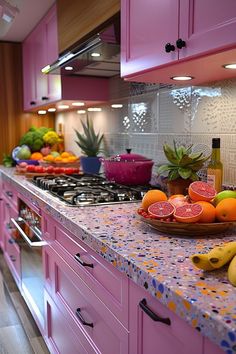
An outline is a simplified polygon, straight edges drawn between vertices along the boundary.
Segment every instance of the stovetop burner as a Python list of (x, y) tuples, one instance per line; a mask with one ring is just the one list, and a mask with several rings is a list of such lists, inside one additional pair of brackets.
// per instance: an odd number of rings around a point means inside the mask
[(101, 176), (97, 175), (91, 175), (78, 174), (74, 175), (65, 175), (55, 176), (51, 175), (41, 176), (33, 176), (32, 182), (39, 188), (49, 192), (49, 193), (63, 201), (68, 205), (73, 206), (88, 206), (110, 204), (118, 203), (137, 202), (141, 200), (146, 192), (151, 189), (160, 189), (160, 186), (144, 185), (130, 186), (117, 184), (117, 183), (107, 180)]

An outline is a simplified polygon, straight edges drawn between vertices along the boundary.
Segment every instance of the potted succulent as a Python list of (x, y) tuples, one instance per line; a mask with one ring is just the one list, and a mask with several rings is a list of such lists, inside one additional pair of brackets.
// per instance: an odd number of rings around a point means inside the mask
[(101, 147), (104, 138), (103, 134), (97, 133), (96, 135), (92, 121), (86, 116), (86, 122), (81, 121), (83, 129), (83, 134), (74, 129), (76, 134), (77, 140), (76, 142), (85, 156), (80, 156), (80, 160), (83, 172), (88, 173), (95, 174), (99, 172), (101, 164), (98, 154), (104, 150)]
[(210, 157), (210, 156), (205, 157), (203, 152), (192, 152), (193, 145), (186, 147), (183, 145), (178, 146), (174, 140), (172, 149), (168, 144), (164, 144), (163, 149), (166, 157), (169, 163), (163, 165), (158, 168), (158, 173), (167, 177), (167, 186), (169, 195), (178, 194), (185, 194), (186, 190), (191, 182), (199, 179), (197, 172), (202, 168), (204, 164)]

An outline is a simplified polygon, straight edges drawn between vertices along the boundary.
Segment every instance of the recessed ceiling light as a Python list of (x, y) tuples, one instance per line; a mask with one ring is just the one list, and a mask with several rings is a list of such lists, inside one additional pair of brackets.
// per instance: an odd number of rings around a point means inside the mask
[(91, 53), (91, 56), (94, 57), (100, 57), (101, 55), (101, 54), (97, 52), (95, 52)]
[(65, 109), (69, 108), (69, 105), (59, 105), (58, 108), (61, 109)]
[(73, 70), (73, 67), (71, 66), (67, 66), (66, 65), (65, 70), (69, 71)]
[(50, 108), (49, 107), (48, 112), (55, 112), (56, 110), (56, 108)]
[(80, 114), (85, 114), (87, 112), (84, 110), (78, 110), (77, 113)]
[(194, 77), (190, 76), (175, 76), (170, 78), (173, 80), (180, 81), (186, 81), (194, 79)]
[(111, 107), (114, 108), (122, 108), (123, 106), (123, 104), (112, 104)]
[(103, 110), (100, 108), (94, 107), (90, 107), (92, 108), (88, 108), (88, 111), (95, 112), (99, 112)]
[(231, 63), (233, 64), (227, 64), (223, 65), (224, 68), (229, 69), (236, 69), (236, 63)]
[(83, 102), (74, 102), (73, 101), (72, 106), (83, 106), (86, 104)]
[(40, 115), (44, 115), (48, 112), (45, 110), (39, 110), (38, 113)]

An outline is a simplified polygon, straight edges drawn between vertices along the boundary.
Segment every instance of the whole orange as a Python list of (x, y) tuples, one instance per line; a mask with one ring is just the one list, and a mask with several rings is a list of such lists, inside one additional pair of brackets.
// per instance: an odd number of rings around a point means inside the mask
[(203, 207), (203, 211), (198, 222), (203, 223), (211, 223), (215, 221), (216, 214), (216, 210), (214, 206), (210, 203), (205, 201), (199, 201), (194, 204), (198, 204), (202, 206)]
[(146, 211), (147, 211), (149, 206), (154, 203), (160, 201), (165, 201), (168, 199), (165, 193), (159, 190), (149, 190), (144, 196), (142, 200), (142, 202), (141, 207)]
[(228, 222), (229, 221), (236, 221), (236, 199), (234, 198), (225, 198), (227, 199), (223, 199), (216, 207), (216, 216), (217, 220), (222, 221)]

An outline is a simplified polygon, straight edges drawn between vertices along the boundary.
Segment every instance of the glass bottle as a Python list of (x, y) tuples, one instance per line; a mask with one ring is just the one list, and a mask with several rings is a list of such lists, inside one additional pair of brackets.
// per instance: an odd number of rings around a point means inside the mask
[(62, 123), (59, 123), (58, 128), (58, 135), (60, 139), (60, 141), (57, 145), (57, 151), (60, 153), (64, 152), (65, 150), (64, 140), (63, 127)]
[(211, 185), (216, 189), (217, 193), (221, 191), (222, 190), (223, 170), (223, 165), (221, 161), (220, 160), (220, 138), (213, 138), (212, 141), (212, 149), (211, 160), (207, 168), (207, 182)]

